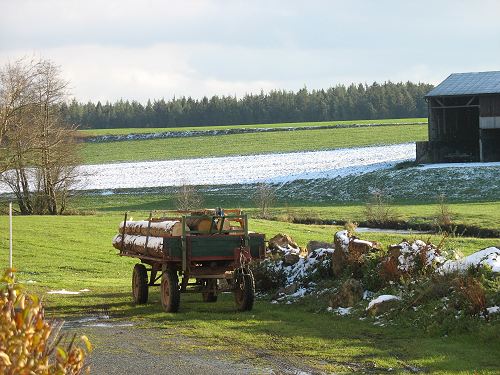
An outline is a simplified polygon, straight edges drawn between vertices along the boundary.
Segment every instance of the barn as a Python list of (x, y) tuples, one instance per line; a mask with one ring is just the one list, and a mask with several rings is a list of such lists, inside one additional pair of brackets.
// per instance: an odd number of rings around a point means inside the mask
[(489, 72), (457, 73), (452, 74), (425, 96), (428, 106), (428, 142), (417, 142), (417, 162), (426, 163), (459, 162), (477, 162), (500, 161), (500, 71), (493, 71)]

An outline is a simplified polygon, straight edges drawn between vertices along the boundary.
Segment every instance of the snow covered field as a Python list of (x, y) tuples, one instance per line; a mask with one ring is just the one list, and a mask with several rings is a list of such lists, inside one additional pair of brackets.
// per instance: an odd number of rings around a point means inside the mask
[[(409, 195), (429, 194), (429, 189), (436, 195), (441, 185), (447, 196), (454, 197), (455, 190), (464, 183), (464, 189), (468, 187), (467, 183), (471, 179), (483, 187), (479, 189), (484, 195), (492, 183), (500, 174), (500, 162), (492, 163), (465, 163), (428, 165), (399, 170), (390, 169), (397, 163), (415, 158), (415, 144), (410, 143), (387, 146), (378, 146), (321, 151), (208, 158), (127, 163), (120, 163), (80, 166), (82, 176), (75, 187), (79, 190), (92, 190), (135, 189), (177, 186), (184, 184), (210, 186), (253, 184), (261, 182), (277, 183), (294, 196), (305, 198), (313, 196), (320, 201), (322, 197), (330, 200), (334, 197), (344, 200), (355, 199), (354, 194), (370, 194), (364, 190), (387, 184), (392, 187), (395, 193), (400, 192), (404, 196)], [(5, 185), (0, 184), (0, 193), (10, 192)], [(450, 182), (454, 182), (454, 188), (450, 190)], [(467, 196), (473, 196), (469, 188)], [(300, 186), (296, 186), (296, 180)]]
[(285, 182), (300, 179), (332, 178), (338, 176), (367, 173), (375, 170), (389, 168), (399, 162), (414, 159), (415, 155), (415, 144), (400, 144), (398, 145), (343, 149), (324, 151), (240, 156), (213, 158), (199, 158), (193, 159), (93, 165), (82, 166), (80, 171), (87, 176), (78, 183), (77, 189), (82, 190), (171, 186), (178, 186), (183, 184), (204, 185), (246, 184), (260, 182)]

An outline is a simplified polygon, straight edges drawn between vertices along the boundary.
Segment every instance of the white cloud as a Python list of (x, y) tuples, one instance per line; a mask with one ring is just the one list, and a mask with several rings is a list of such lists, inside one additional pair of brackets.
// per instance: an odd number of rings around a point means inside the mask
[[(257, 92), (262, 89), (266, 91), (280, 87), (278, 83), (262, 80), (227, 80), (210, 75), (201, 75), (189, 61), (193, 49), (169, 44), (160, 44), (143, 48), (108, 47), (96, 45), (88, 45), (45, 49), (44, 54), (40, 51), (29, 52), (16, 50), (14, 56), (49, 56), (54, 63), (61, 66), (63, 75), (70, 83), (70, 92), (81, 101), (91, 100), (112, 101), (120, 99), (134, 99), (144, 102), (149, 98), (164, 98), (168, 99), (174, 96), (191, 96), (199, 98), (205, 95), (235, 95), (240, 96), (250, 92)], [(0, 62), (8, 61), (9, 55), (0, 52)]]
[(404, 2), (392, 0), (368, 1), (230, 1), (188, 0), (184, 1), (77, 0), (0, 0), (0, 64), (20, 56), (35, 54), (48, 58), (61, 65), (73, 88), (73, 94), (80, 100), (115, 100), (121, 98), (144, 100), (154, 98), (186, 95), (196, 97), (216, 94), (237, 95), (275, 88), (297, 90), (305, 85), (310, 88), (325, 88), (338, 83), (409, 80), (437, 83), (454, 71), (498, 70), (500, 58), (500, 24), (496, 19), (500, 9), (500, 1), (486, 1), (479, 7), (475, 1), (434, 1)]

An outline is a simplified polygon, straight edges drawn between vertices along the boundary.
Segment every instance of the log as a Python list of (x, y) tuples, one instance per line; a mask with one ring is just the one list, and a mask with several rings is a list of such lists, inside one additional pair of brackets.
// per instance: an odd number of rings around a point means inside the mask
[(146, 246), (146, 236), (126, 235), (122, 242), (122, 236), (123, 235), (119, 234), (114, 237), (112, 242), (114, 247), (119, 250), (148, 256), (157, 257), (163, 257), (163, 237), (149, 237), (147, 243), (147, 249)]
[[(190, 228), (195, 231), (204, 232), (208, 233), (209, 232), (212, 225), (212, 221), (207, 218), (203, 218), (205, 219), (195, 219), (198, 221), (193, 221), (191, 224)], [(230, 230), (231, 228), (229, 220), (225, 220), (222, 226), (222, 230)], [(220, 230), (221, 228), (221, 220), (220, 218), (216, 225), (214, 225), (213, 229)]]
[[(151, 223), (147, 220), (140, 221), (127, 221), (125, 231), (126, 235), (148, 236), (155, 237), (159, 237), (182, 236), (182, 225), (180, 221), (151, 221)], [(121, 222), (119, 226), (119, 232), (123, 233), (124, 222)]]

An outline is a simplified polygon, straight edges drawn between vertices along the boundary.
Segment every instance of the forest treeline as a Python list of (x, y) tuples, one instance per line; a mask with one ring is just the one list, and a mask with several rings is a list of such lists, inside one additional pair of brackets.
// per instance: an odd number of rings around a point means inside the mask
[(296, 92), (281, 90), (275, 90), (268, 93), (248, 94), (240, 98), (228, 96), (213, 96), (209, 98), (196, 99), (182, 97), (166, 101), (162, 99), (149, 101), (145, 105), (135, 101), (120, 100), (114, 103), (89, 102), (85, 104), (74, 100), (67, 104), (63, 104), (62, 110), (67, 122), (78, 125), (82, 128), (170, 127), (294, 122), (344, 120), (422, 117), (427, 117), (427, 108), (423, 97), (433, 86), (429, 84), (408, 82), (404, 83), (386, 82), (382, 84), (374, 83), (370, 85), (362, 84), (346, 86), (340, 85), (327, 89), (315, 90), (301, 89)]

